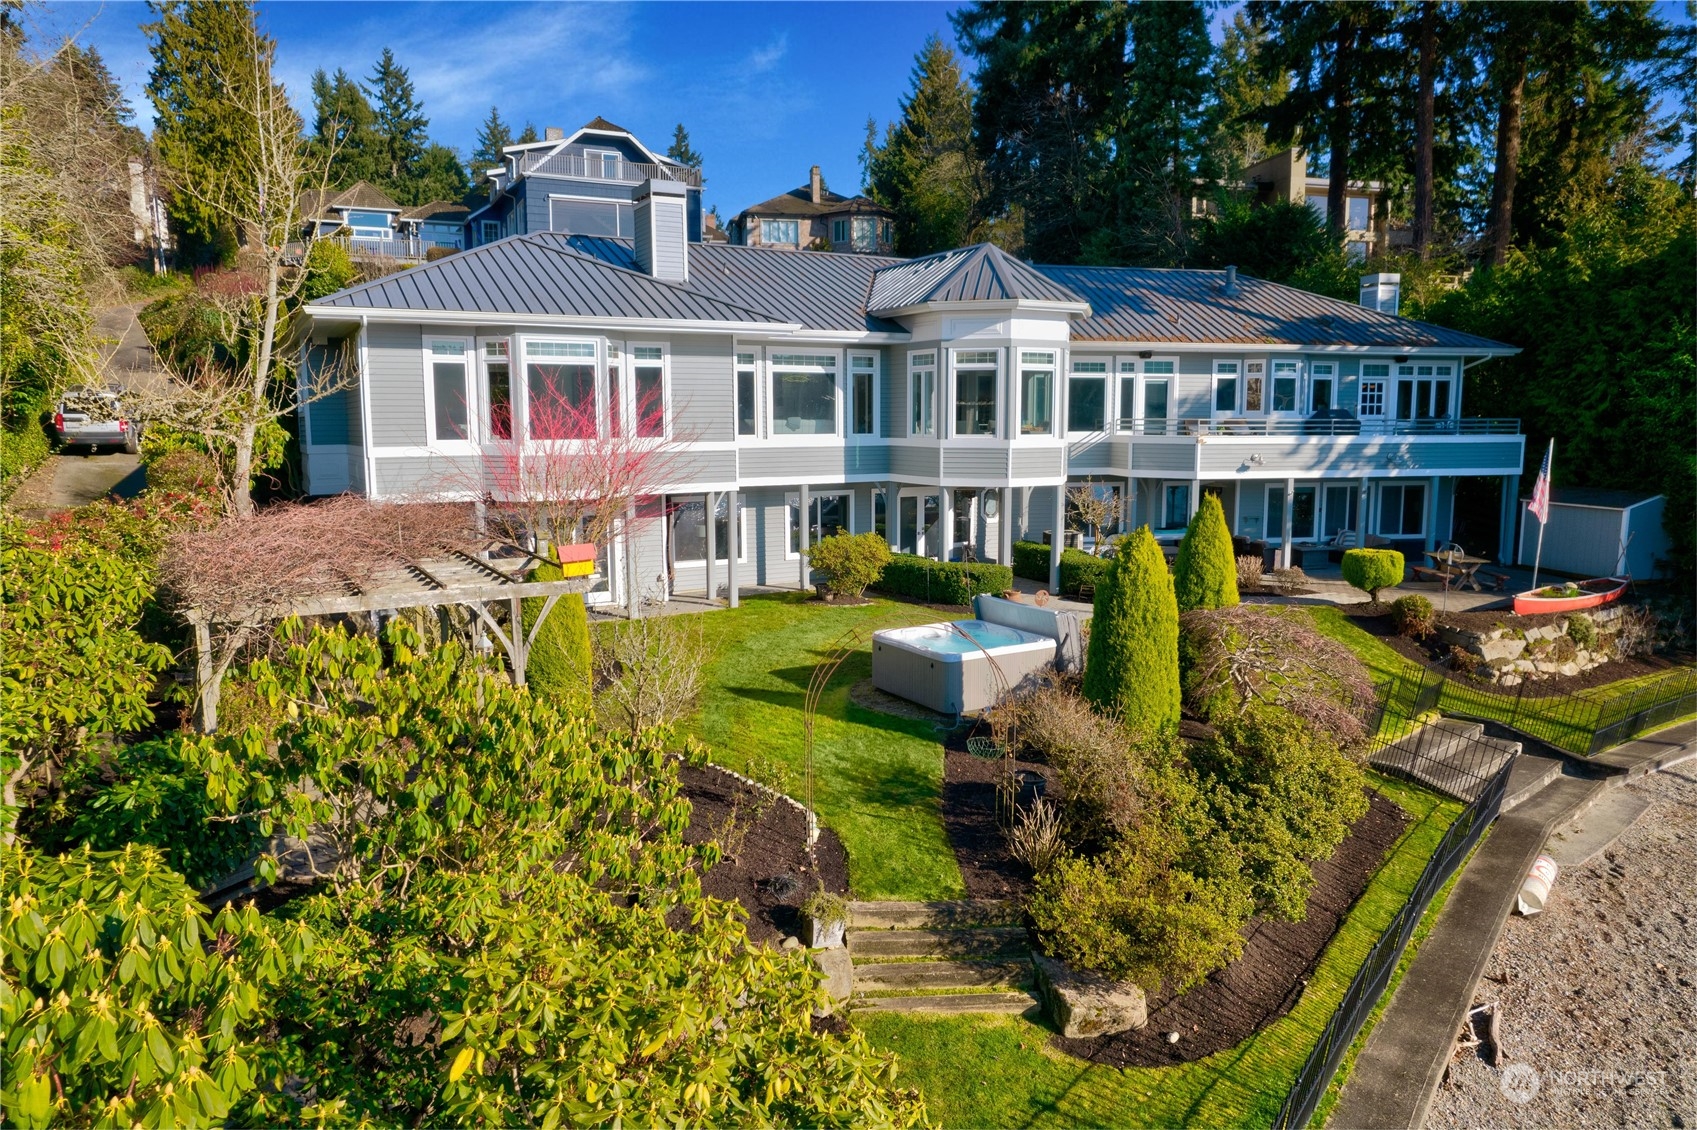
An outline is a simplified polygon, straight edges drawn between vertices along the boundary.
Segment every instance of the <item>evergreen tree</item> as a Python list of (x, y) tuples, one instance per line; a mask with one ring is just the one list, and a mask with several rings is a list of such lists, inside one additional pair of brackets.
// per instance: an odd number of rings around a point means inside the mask
[(900, 102), (900, 119), (887, 127), (883, 144), (876, 143), (876, 123), (869, 118), (862, 160), (866, 190), (873, 199), (894, 213), (895, 243), (899, 253), (918, 256), (977, 242), (986, 186), (983, 163), (975, 148), (972, 133), (972, 91), (952, 50), (933, 34), (916, 57), (907, 96)]
[[(586, 607), (580, 594), (565, 594), (559, 598), (536, 636), (527, 664), (527, 681), (534, 693), (547, 695), (564, 710), (583, 710), (589, 706), (593, 679), (593, 661)], [(524, 601), (523, 626), (528, 636), (545, 602), (545, 598), (531, 598)], [(565, 579), (559, 564), (549, 562), (535, 568), (530, 579), (539, 582)]]
[(1119, 543), (1119, 550), (1097, 585), (1083, 688), (1085, 696), (1100, 710), (1116, 712), (1132, 727), (1147, 733), (1177, 724), (1181, 708), (1178, 661), (1178, 612), (1172, 578), (1160, 548), (1146, 525)]
[(476, 146), (470, 159), (473, 189), (481, 195), (487, 195), (489, 182), (487, 169), (502, 166), (504, 149), (515, 142), (508, 124), (500, 117), (497, 107), (491, 106), (489, 115), (479, 130), (476, 139)]
[(527, 144), (534, 143), (541, 140), (540, 135), (534, 124), (527, 121), (520, 135), (516, 139), (515, 144)]
[(422, 104), (417, 101), (413, 84), (407, 71), (396, 62), (392, 50), (385, 47), (365, 90), (374, 108), (374, 169), (376, 182), (398, 200), (412, 194), (405, 183), (415, 177), (427, 143), (428, 119), (424, 117)]
[[(257, 137), (251, 121), (235, 108), (255, 80), (256, 68), (250, 53), (257, 34), (253, 6), (241, 0), (160, 0), (153, 9), (158, 19), (141, 27), (149, 37), (153, 64), (146, 89), (155, 113), (154, 146), (170, 179), (187, 190), (170, 193), (168, 213), (181, 255), (192, 263), (228, 260), (236, 250), (237, 232), (207, 200), (217, 197), (228, 182), (256, 164)], [(275, 46), (269, 38), (259, 37), (261, 48), (269, 57)]]
[(1205, 494), (1181, 541), (1174, 568), (1174, 588), (1179, 612), (1235, 606), (1241, 602), (1236, 580), (1236, 563), (1232, 541), (1219, 498), (1213, 494)]
[(672, 141), (665, 155), (688, 167), (699, 169), (703, 161), (701, 154), (692, 148), (689, 135), (685, 126), (681, 122), (676, 125)]
[(360, 180), (372, 180), (378, 175), (373, 166), (376, 144), (374, 132), (375, 114), (359, 84), (340, 67), (332, 77), (320, 68), (311, 78), (314, 113), (312, 143), (319, 156), (330, 156), (331, 188), (345, 188)]
[(1038, 261), (1076, 263), (1087, 240), (1111, 213), (1110, 155), (1121, 121), (1130, 6), (1073, 0), (1037, 5), (980, 0), (950, 16), (963, 50), (978, 62), (974, 133), (987, 170), (990, 214), (1017, 209), (1024, 215), (1024, 243), (1029, 256)]
[(459, 202), (466, 200), (471, 192), (470, 180), (456, 150), (438, 143), (431, 143), (425, 149), (415, 167), (413, 176), (401, 186), (397, 201), (405, 205), (417, 205), (440, 200)]
[(1208, 148), (1212, 163), (1223, 180), (1237, 181), (1244, 169), (1271, 154), (1264, 123), (1267, 109), (1281, 100), (1290, 87), (1286, 72), (1268, 70), (1260, 60), (1267, 34), (1264, 26), (1250, 20), (1240, 9), (1225, 29), (1212, 66), (1211, 135)]

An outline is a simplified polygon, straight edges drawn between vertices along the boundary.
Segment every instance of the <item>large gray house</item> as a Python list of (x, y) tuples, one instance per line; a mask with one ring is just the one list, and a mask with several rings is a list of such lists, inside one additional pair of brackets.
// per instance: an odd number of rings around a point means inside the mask
[(357, 384), (305, 408), (302, 445), (309, 492), (400, 500), (453, 494), (486, 446), (530, 435), (526, 403), (539, 390), (566, 388), (605, 429), (633, 427), (631, 405), (658, 389), (672, 434), (686, 438), (687, 456), (649, 514), (603, 551), (600, 603), (708, 592), (734, 598), (743, 585), (801, 585), (807, 544), (834, 530), (878, 531), (902, 552), (1008, 561), (1012, 542), (1055, 531), (1068, 486), (1088, 482), (1117, 501), (1123, 527), (1146, 523), (1167, 538), (1181, 532), (1204, 491), (1218, 492), (1234, 532), (1292, 552), (1351, 530), (1416, 551), (1450, 540), (1457, 479), (1500, 475), (1504, 531), (1512, 531), (1524, 447), (1517, 420), (1465, 418), (1462, 380), (1467, 368), (1515, 350), (1496, 342), (1395, 316), (1394, 277), (1371, 278), (1356, 305), (1224, 271), (1030, 266), (986, 244), (909, 260), (691, 242), (688, 186), (656, 177), (632, 200), (632, 238), (541, 232), (507, 238), (322, 298), (306, 307), (313, 351), (344, 344), (357, 362)]

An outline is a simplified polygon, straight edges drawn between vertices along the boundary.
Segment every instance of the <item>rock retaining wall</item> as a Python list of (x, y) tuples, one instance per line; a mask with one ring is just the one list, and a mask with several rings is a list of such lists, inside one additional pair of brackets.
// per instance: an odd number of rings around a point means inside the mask
[[(1514, 626), (1508, 623), (1488, 630), (1465, 629), (1439, 623), (1436, 629), (1440, 642), (1476, 658), (1474, 672), (1502, 686), (1515, 686), (1526, 680), (1578, 675), (1613, 659), (1612, 637), (1622, 609), (1615, 604), (1564, 617), (1542, 625)], [(1570, 620), (1578, 616), (1586, 616), (1595, 627), (1595, 641), (1590, 648), (1579, 647), (1568, 635)]]

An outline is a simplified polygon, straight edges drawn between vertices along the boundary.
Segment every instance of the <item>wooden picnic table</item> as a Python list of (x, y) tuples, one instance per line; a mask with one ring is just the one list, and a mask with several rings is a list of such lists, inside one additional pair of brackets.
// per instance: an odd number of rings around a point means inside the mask
[(1457, 588), (1467, 587), (1476, 592), (1482, 591), (1477, 575), (1480, 568), (1490, 562), (1489, 558), (1477, 557), (1451, 551), (1427, 551), (1426, 556), (1432, 561), (1437, 571), (1453, 578), (1452, 585)]

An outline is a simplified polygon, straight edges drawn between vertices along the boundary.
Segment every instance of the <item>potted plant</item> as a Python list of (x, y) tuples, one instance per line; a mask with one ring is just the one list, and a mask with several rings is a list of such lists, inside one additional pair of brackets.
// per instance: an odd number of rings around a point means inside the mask
[(554, 546), (557, 559), (561, 566), (563, 576), (570, 577), (588, 576), (594, 573), (598, 548), (594, 543), (558, 543)]
[(809, 932), (808, 945), (813, 948), (840, 948), (844, 946), (844, 937), (849, 914), (848, 904), (843, 897), (826, 891), (821, 887), (808, 896), (800, 908), (808, 920)]

